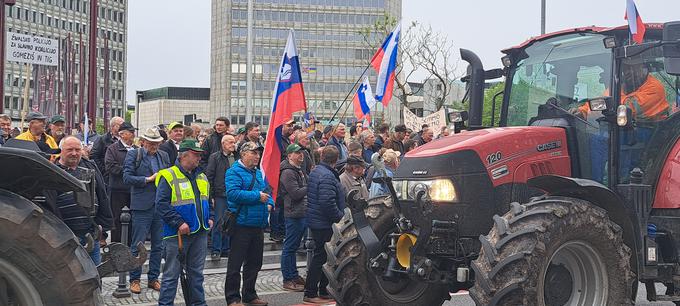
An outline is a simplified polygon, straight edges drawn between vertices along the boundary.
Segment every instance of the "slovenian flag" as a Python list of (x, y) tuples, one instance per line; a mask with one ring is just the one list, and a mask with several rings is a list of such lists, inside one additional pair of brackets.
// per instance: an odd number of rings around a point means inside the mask
[(367, 76), (358, 88), (353, 100), (354, 109), (354, 113), (357, 119), (361, 119), (368, 115), (376, 102), (375, 98), (373, 96), (372, 90)]
[(393, 85), (395, 78), (397, 60), (398, 46), (401, 28), (399, 23), (395, 28), (388, 36), (380, 48), (373, 57), (371, 61), (371, 65), (378, 73), (376, 88), (376, 100), (381, 101), (384, 106), (387, 106), (392, 97)]
[(624, 18), (628, 23), (629, 29), (632, 36), (632, 40), (637, 43), (642, 43), (646, 29), (645, 25), (642, 20), (638, 12), (635, 4), (633, 0), (627, 0), (626, 12)]
[(290, 30), (286, 46), (283, 55), (280, 69), (276, 80), (272, 108), (272, 114), (270, 118), (267, 136), (260, 166), (264, 177), (272, 189), (272, 198), (276, 199), (278, 188), (280, 169), (280, 163), (283, 155), (286, 148), (282, 148), (282, 127), (284, 123), (292, 119), (295, 112), (306, 110), (306, 104), (298, 55), (296, 49), (293, 30)]

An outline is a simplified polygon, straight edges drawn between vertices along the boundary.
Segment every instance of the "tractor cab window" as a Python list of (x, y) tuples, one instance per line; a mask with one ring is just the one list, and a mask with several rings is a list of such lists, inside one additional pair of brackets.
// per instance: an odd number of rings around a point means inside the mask
[(611, 72), (611, 50), (606, 49), (603, 44), (604, 35), (580, 33), (555, 37), (547, 40), (535, 43), (524, 50), (524, 58), (520, 60), (514, 68), (512, 74), (512, 85), (509, 98), (507, 126), (525, 126), (545, 117), (542, 113), (559, 114), (568, 113), (572, 108), (589, 99), (603, 96), (607, 91), (609, 84)]
[(568, 118), (571, 129), (576, 135), (579, 162), (581, 177), (595, 180), (606, 184), (606, 172), (605, 167), (609, 152), (609, 123), (598, 119), (603, 116), (597, 111), (585, 116), (575, 115), (583, 104), (590, 99), (607, 95), (610, 86), (612, 55), (611, 50), (605, 48), (603, 42), (605, 36), (598, 34), (579, 33), (556, 37), (536, 43), (524, 50), (526, 57), (519, 61), (512, 72), (512, 85), (508, 101), (507, 116), (507, 126), (545, 125), (560, 124), (555, 118)]
[(680, 102), (678, 95), (680, 80), (676, 77), (666, 73), (660, 48), (653, 48), (638, 55), (623, 59), (621, 63), (621, 104), (625, 105), (632, 110), (634, 123), (631, 128), (620, 128), (620, 139), (619, 143), (620, 157), (619, 167), (620, 183), (628, 182), (630, 171), (637, 167), (644, 171), (653, 165), (655, 159), (664, 158), (664, 150), (674, 138), (672, 134), (680, 128), (680, 115), (678, 115), (678, 106)]

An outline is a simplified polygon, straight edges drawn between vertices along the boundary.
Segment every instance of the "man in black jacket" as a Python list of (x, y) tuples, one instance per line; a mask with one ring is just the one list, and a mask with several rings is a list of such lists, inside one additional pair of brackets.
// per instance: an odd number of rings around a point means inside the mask
[(129, 207), (130, 201), (130, 186), (123, 183), (123, 165), (128, 151), (138, 148), (134, 144), (135, 129), (130, 123), (124, 122), (119, 129), (119, 140), (115, 143), (108, 147), (105, 156), (105, 171), (108, 176), (108, 189), (111, 201), (111, 208), (114, 220), (114, 227), (111, 231), (111, 242), (121, 242), (121, 230), (120, 215), (123, 207)]
[[(230, 126), (230, 122), (228, 118), (222, 116), (215, 119), (214, 129), (214, 133), (210, 135), (210, 137), (204, 140), (202, 147), (203, 151), (200, 165), (204, 170), (206, 167), (208, 162), (209, 156), (213, 153), (221, 151), (221, 144), (222, 138), (228, 131)], [(199, 134), (195, 134), (194, 137), (198, 139)]]
[(90, 159), (94, 161), (101, 172), (106, 177), (107, 174), (105, 170), (105, 155), (106, 151), (109, 146), (117, 141), (120, 126), (124, 121), (124, 119), (120, 117), (114, 117), (110, 119), (109, 126), (109, 130), (106, 134), (101, 137), (97, 138), (95, 142), (89, 155)]
[[(58, 215), (61, 219), (73, 232), (78, 238), (82, 245), (92, 242), (93, 248), (89, 255), (97, 266), (101, 261), (100, 247), (98, 241), (98, 234), (104, 231), (110, 230), (112, 226), (112, 219), (108, 196), (103, 178), (94, 163), (83, 158), (83, 144), (76, 136), (66, 136), (60, 144), (61, 154), (56, 163), (59, 167), (75, 177), (81, 179), (88, 177), (88, 172), (94, 173), (95, 185), (95, 192), (96, 196), (95, 201), (94, 215), (88, 210), (77, 203), (73, 193), (51, 193), (46, 194), (47, 201), (54, 201), (58, 211)], [(87, 234), (90, 234), (94, 241), (88, 241)]]
[[(233, 153), (236, 147), (236, 141), (234, 136), (230, 135), (224, 135), (221, 142), (222, 150), (214, 153), (210, 155), (205, 173), (211, 186), (210, 191), (210, 195), (213, 200), (215, 218), (219, 224), (227, 207), (225, 176), (226, 171), (234, 161), (234, 157)], [(223, 235), (219, 229), (213, 229), (211, 237), (212, 241), (212, 247), (211, 260), (218, 260), (222, 257), (228, 257), (230, 241), (228, 235)]]
[(297, 144), (291, 144), (286, 149), (287, 159), (282, 162), (280, 168), (279, 193), (278, 197), (283, 200), (285, 223), (286, 228), (281, 259), (281, 269), (283, 276), (283, 289), (298, 292), (304, 291), (305, 280), (299, 274), (297, 270), (295, 253), (299, 246), (304, 233), (306, 229), (306, 221), (305, 217), (307, 201), (307, 175), (301, 167), (304, 160), (303, 149)]
[(172, 164), (176, 161), (178, 153), (179, 145), (184, 138), (184, 125), (179, 122), (174, 122), (169, 124), (168, 128), (169, 132), (169, 139), (160, 145), (159, 149), (167, 153), (168, 153), (169, 159)]

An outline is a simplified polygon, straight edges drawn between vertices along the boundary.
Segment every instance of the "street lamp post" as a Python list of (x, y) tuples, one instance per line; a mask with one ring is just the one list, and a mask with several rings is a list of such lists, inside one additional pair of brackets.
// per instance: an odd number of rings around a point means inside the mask
[(0, 77), (3, 81), (0, 85), (0, 113), (4, 113), (4, 100), (5, 72), (5, 65), (6, 31), (5, 27), (6, 19), (6, 6), (13, 6), (17, 0), (0, 0), (0, 64)]

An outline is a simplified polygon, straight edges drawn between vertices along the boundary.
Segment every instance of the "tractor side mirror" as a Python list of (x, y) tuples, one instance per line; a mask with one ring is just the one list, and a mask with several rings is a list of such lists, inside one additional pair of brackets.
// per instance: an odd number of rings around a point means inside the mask
[(448, 114), (449, 123), (450, 122), (455, 123), (464, 122), (468, 120), (468, 112), (466, 111), (453, 111)]
[(680, 75), (680, 21), (676, 21), (674, 22), (669, 22), (664, 24), (663, 35), (663, 39), (664, 43), (663, 48), (664, 63), (665, 69), (668, 74), (677, 76)]

